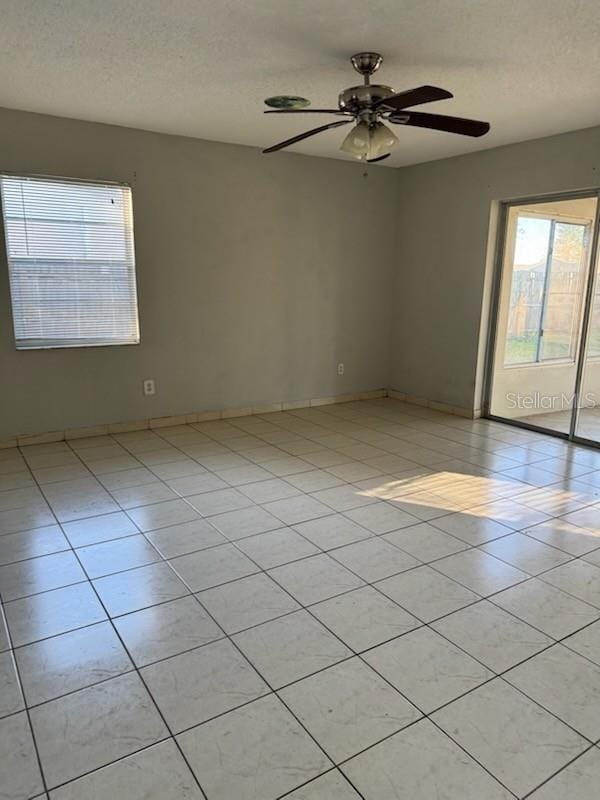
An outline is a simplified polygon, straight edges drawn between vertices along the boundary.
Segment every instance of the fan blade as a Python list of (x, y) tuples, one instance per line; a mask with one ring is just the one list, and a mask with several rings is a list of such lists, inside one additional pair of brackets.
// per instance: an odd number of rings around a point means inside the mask
[(343, 120), (326, 124), (310, 130), (272, 146), (262, 151), (264, 154), (274, 152), (298, 142), (304, 139), (324, 131), (344, 125), (350, 124), (353, 120)]
[(395, 111), (421, 104), (452, 98), (452, 93), (438, 87), (425, 85), (414, 89), (396, 93), (390, 97), (380, 100), (375, 106), (378, 110), (387, 109)]
[(371, 159), (367, 159), (367, 163), (375, 163), (383, 160), (389, 158), (391, 154), (387, 152), (387, 154)]
[(387, 120), (393, 123), (431, 129), (457, 134), (474, 137), (479, 137), (484, 135), (490, 130), (490, 124), (486, 122), (450, 116), (409, 111), (399, 114), (392, 114)]
[(303, 109), (278, 109), (266, 110), (262, 113), (269, 114), (303, 114), (308, 113), (331, 114), (349, 116), (354, 116), (351, 112), (338, 109), (317, 109), (305, 108)]

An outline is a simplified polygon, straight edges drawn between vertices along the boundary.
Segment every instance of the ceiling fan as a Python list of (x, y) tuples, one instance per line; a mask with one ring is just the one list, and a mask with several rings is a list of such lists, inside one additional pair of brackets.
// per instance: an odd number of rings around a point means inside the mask
[(338, 109), (316, 109), (306, 108), (311, 104), (306, 98), (285, 95), (267, 98), (264, 103), (272, 107), (264, 113), (271, 114), (331, 114), (347, 118), (318, 126), (265, 149), (262, 153), (270, 153), (280, 150), (321, 132), (355, 122), (355, 125), (342, 142), (340, 149), (358, 159), (372, 163), (389, 157), (392, 149), (398, 141), (396, 135), (382, 120), (396, 124), (430, 129), (474, 137), (484, 136), (490, 129), (489, 123), (470, 119), (408, 110), (414, 106), (453, 97), (449, 91), (428, 85), (397, 93), (385, 85), (371, 84), (370, 77), (380, 68), (383, 58), (379, 53), (363, 52), (351, 57), (352, 66), (363, 78), (364, 84), (344, 89), (338, 97)]

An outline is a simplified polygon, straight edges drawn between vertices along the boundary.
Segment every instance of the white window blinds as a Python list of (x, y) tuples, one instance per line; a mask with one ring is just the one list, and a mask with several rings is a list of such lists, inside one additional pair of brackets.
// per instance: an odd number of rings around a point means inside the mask
[(135, 344), (139, 343), (132, 213), (130, 187), (117, 185), (78, 182), (59, 179), (1, 175), (0, 184), (16, 346), (21, 349)]

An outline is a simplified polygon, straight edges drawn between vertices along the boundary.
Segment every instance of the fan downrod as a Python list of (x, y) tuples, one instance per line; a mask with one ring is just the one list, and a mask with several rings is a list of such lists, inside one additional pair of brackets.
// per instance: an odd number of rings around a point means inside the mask
[(380, 54), (373, 52), (361, 52), (352, 56), (350, 60), (354, 69), (363, 76), (366, 84), (368, 84), (370, 76), (378, 70), (382, 64), (383, 58)]
[(359, 52), (350, 58), (353, 67), (363, 78), (363, 84), (342, 90), (338, 98), (339, 110), (352, 112), (363, 121), (372, 123), (377, 121), (377, 116), (373, 111), (374, 105), (380, 101), (393, 95), (394, 91), (388, 86), (371, 84), (370, 78), (381, 66), (383, 58), (378, 52)]

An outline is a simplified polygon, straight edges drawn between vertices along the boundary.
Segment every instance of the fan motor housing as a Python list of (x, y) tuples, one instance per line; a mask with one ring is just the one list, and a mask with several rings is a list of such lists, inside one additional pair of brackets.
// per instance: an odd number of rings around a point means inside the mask
[(338, 100), (339, 108), (342, 110), (354, 113), (370, 109), (377, 102), (393, 95), (394, 91), (387, 85), (360, 85), (347, 88), (340, 93)]

